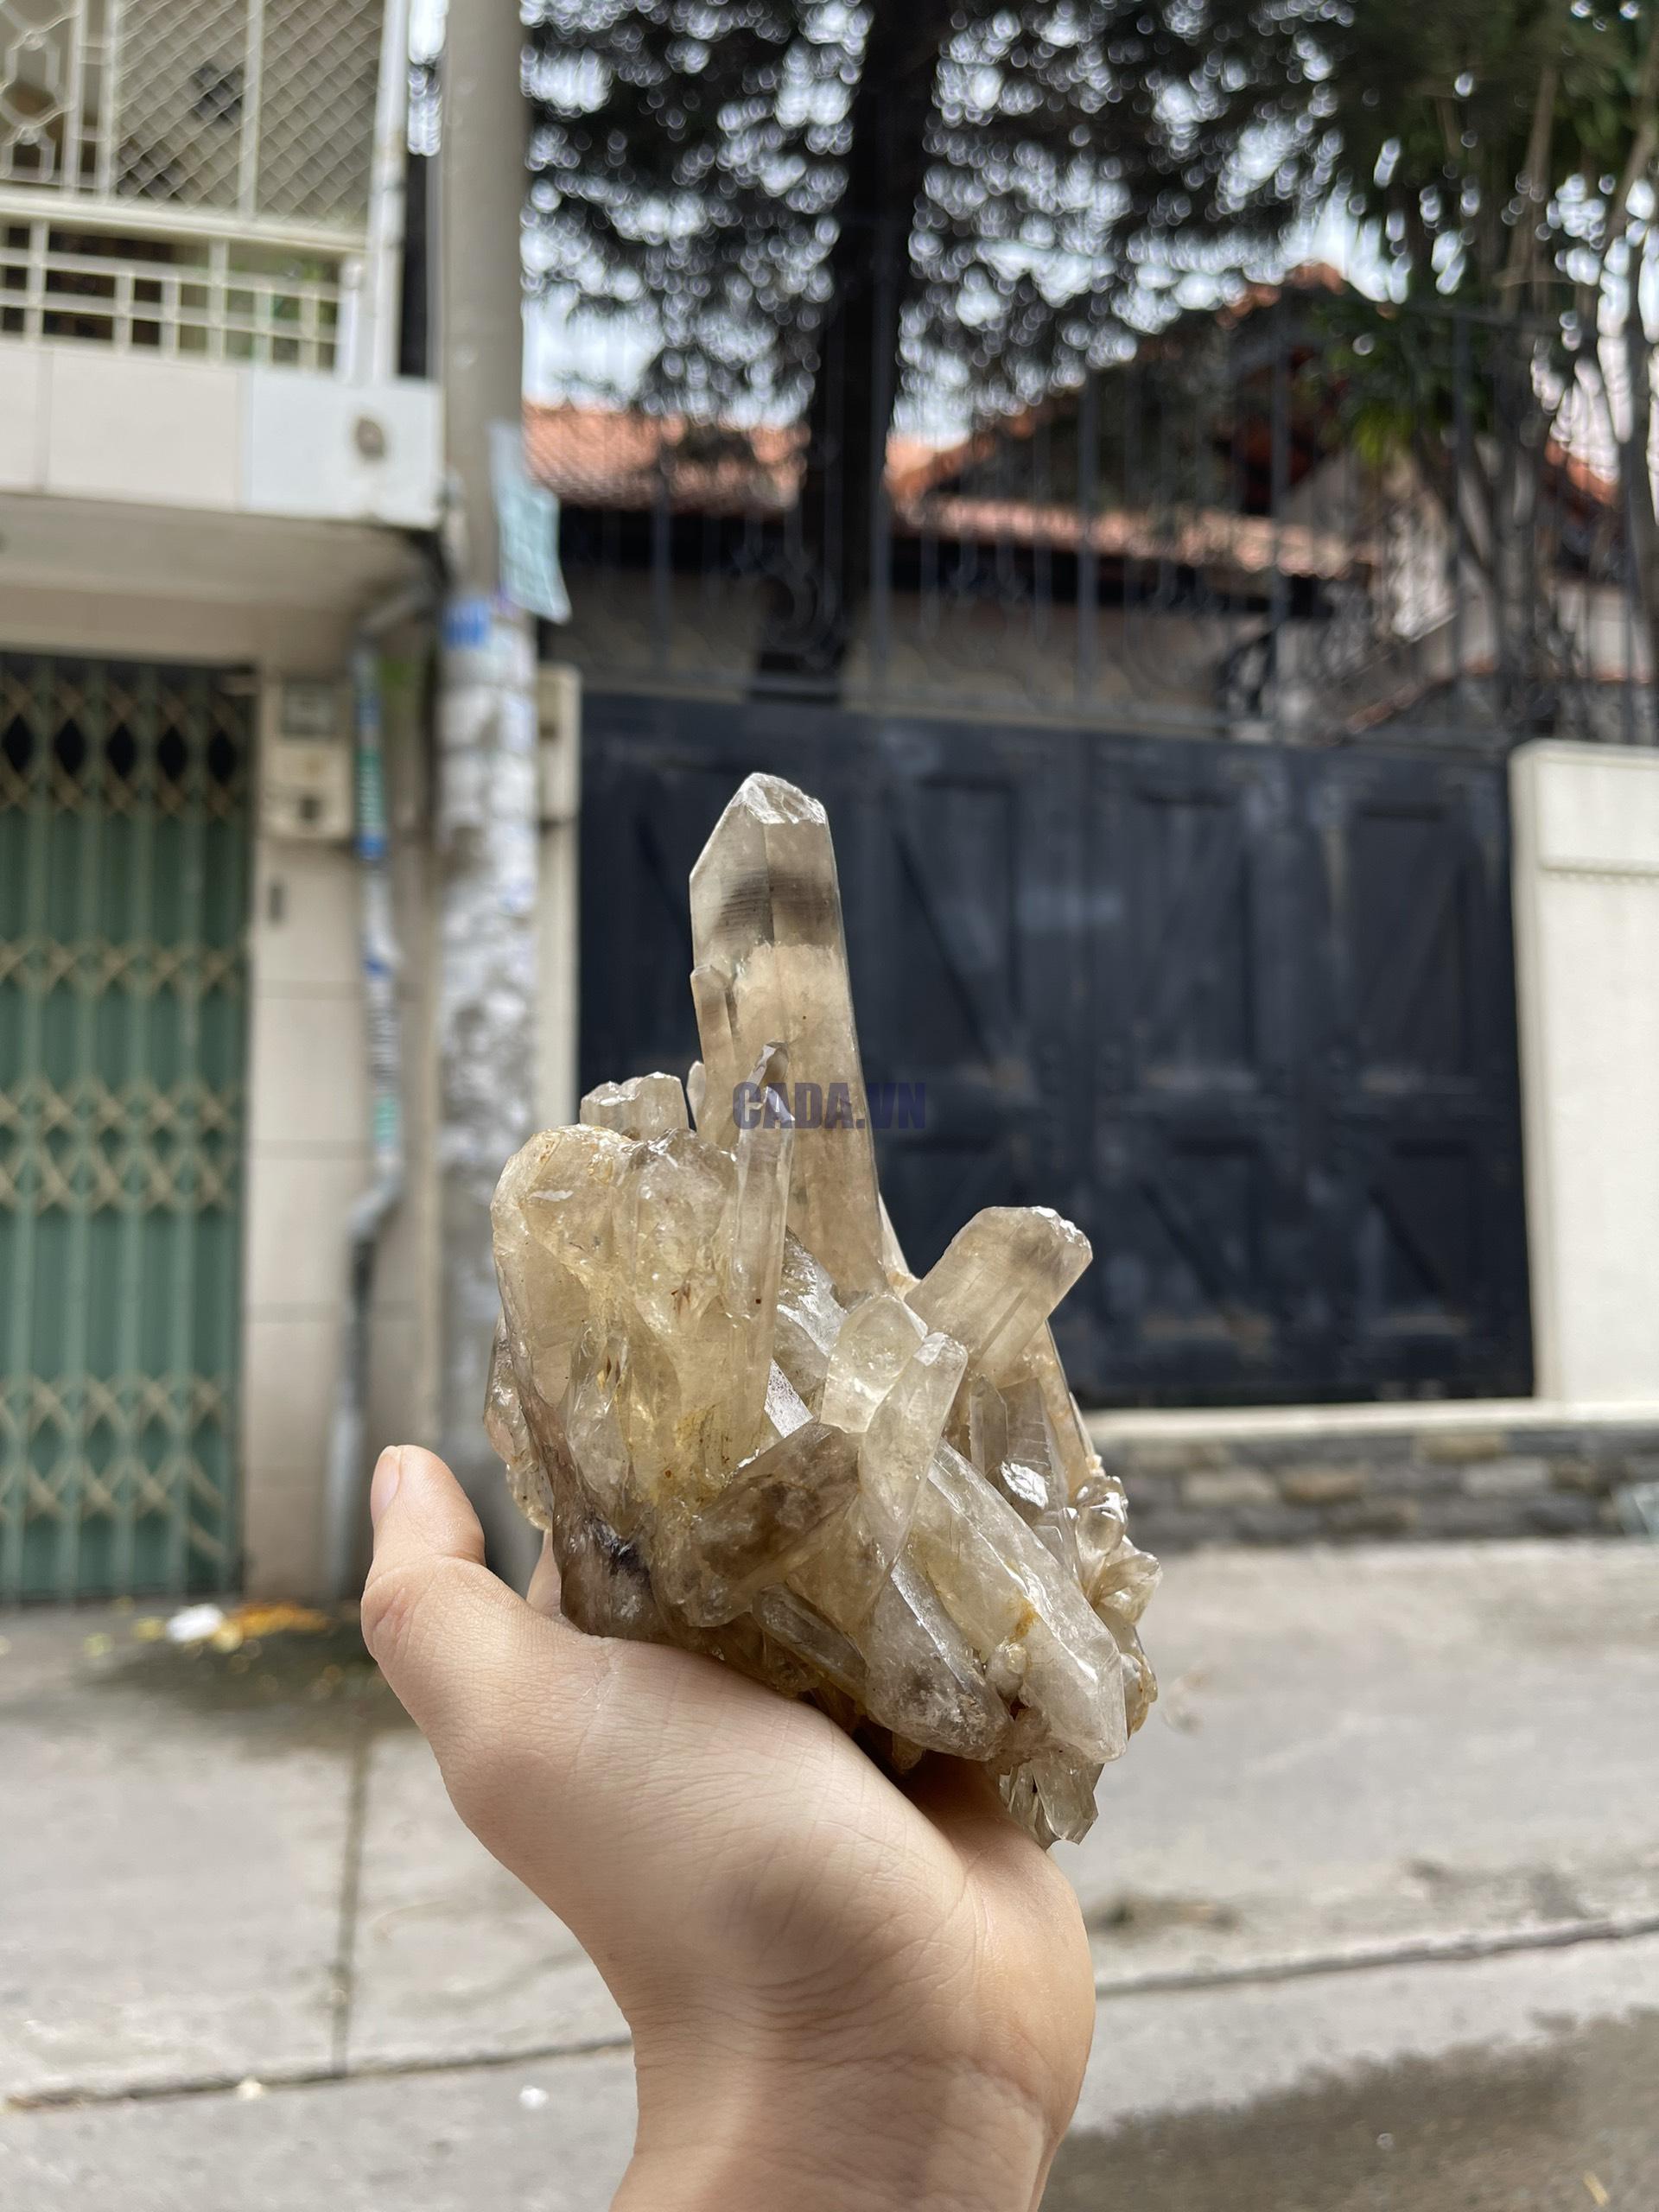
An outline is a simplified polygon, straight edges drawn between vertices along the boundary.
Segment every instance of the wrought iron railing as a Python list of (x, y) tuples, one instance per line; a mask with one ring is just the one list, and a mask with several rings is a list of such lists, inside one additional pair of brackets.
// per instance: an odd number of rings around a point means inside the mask
[(529, 411), (531, 463), (563, 498), (562, 555), (574, 618), (552, 644), (601, 686), (645, 684), (716, 695), (779, 690), (860, 704), (1339, 741), (1372, 731), (1503, 744), (1542, 732), (1650, 742), (1652, 648), (1615, 433), (1559, 333), (1450, 312), (1386, 311), (1324, 282), (1269, 290), (1179, 322), (1019, 416), (954, 424), (941, 415), (942, 367), (913, 362), (885, 447), (861, 453), (834, 430), (855, 364), (828, 356), (797, 421), (709, 421), (634, 389), (589, 334), (565, 393)]

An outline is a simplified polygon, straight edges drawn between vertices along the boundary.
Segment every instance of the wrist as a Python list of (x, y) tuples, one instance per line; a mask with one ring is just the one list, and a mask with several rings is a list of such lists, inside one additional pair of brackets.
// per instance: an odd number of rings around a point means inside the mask
[(639, 2116), (634, 2157), (615, 2201), (615, 2212), (771, 2212), (785, 2202), (796, 2212), (1030, 2212), (1058, 2139), (1052, 2122), (1016, 2084), (957, 2054), (926, 2056), (838, 2050), (833, 2038), (760, 2048), (724, 2031), (636, 2046)]

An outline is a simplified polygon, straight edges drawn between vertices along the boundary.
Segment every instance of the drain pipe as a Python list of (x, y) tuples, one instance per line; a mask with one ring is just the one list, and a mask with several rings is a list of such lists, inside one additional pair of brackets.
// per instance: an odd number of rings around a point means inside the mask
[(360, 886), (360, 938), (371, 1110), (372, 1180), (350, 1210), (348, 1291), (325, 1476), (322, 1541), (323, 1594), (338, 1600), (353, 1594), (358, 1586), (356, 1565), (365, 1510), (363, 1466), (369, 1364), (370, 1309), (378, 1241), (385, 1224), (404, 1194), (405, 1170), (402, 1083), (403, 1039), (397, 988), (402, 957), (396, 929), (386, 806), (379, 642), (395, 626), (430, 611), (434, 598), (423, 582), (381, 603), (359, 622), (351, 654), (356, 796), (355, 849)]

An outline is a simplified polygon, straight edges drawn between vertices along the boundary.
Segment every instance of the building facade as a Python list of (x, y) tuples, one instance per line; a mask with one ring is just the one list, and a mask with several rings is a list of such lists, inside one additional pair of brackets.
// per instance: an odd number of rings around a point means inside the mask
[[(183, 0), (0, 0), (0, 1599), (118, 1590), (315, 1586), (319, 1501), (345, 1296), (345, 1217), (370, 1172), (346, 673), (356, 630), (426, 584), (443, 481), (438, 388), (398, 371), (404, 233), (405, 37), (397, 7), (330, 0), (278, 10)], [(420, 1055), (425, 749), (419, 632), (389, 628), (380, 644), (410, 1052), (408, 1117), (416, 1168), (427, 1138)], [(425, 1180), (418, 1171), (388, 1236), (373, 1318), (378, 1427), (419, 1427), (434, 1267)]]
[[(564, 495), (573, 619), (545, 670), (537, 1097), (546, 1119), (568, 1118), (576, 1093), (575, 817), (587, 862), (585, 1043), (596, 1076), (684, 1057), (683, 874), (732, 782), (760, 764), (819, 786), (858, 831), (842, 848), (873, 1053), (920, 1055), (942, 1123), (893, 1178), (944, 1225), (996, 1197), (1053, 1201), (1091, 1220), (1100, 1265), (1069, 1321), (1101, 1400), (1154, 1409), (1103, 1416), (1101, 1440), (1166, 1469), (1185, 1535), (1213, 1511), (1265, 1510), (1277, 1399), (1452, 1392), (1509, 1394), (1493, 1435), (1548, 1421), (1562, 1467), (1627, 1465), (1572, 1435), (1640, 1436), (1659, 1418), (1659, 753), (1635, 744), (1522, 747), (1488, 721), (1474, 753), (1398, 746), (1332, 702), (1331, 638), (1376, 553), (1296, 511), (1172, 518), (1129, 485), (1082, 525), (1030, 493), (1028, 449), (1092, 454), (1095, 434), (1041, 424), (1014, 456), (889, 454), (890, 531), (861, 622), (842, 639), (839, 703), (755, 681), (758, 638), (791, 584), (789, 454), (662, 459), (608, 448), (632, 429), (531, 416), (531, 459)], [(0, 0), (0, 1599), (323, 1586), (325, 1475), (347, 1338), (351, 1211), (374, 1173), (354, 758), (382, 730), (398, 975), (404, 1179), (373, 1276), (366, 1440), (436, 1435), (441, 1268), (432, 1002), (439, 931), (429, 689), (446, 482), (442, 393), (410, 340), (405, 28), (397, 0)], [(1255, 1399), (1250, 1464), (1227, 1468), (1180, 1426), (1183, 1400)], [(1300, 919), (1357, 885), (1370, 982), (1342, 999), (1338, 934)], [(1556, 1463), (1506, 1445), (1478, 1496), (1516, 1521)], [(1259, 710), (1263, 670), (1301, 686), (1295, 743)], [(1325, 1533), (1310, 1499), (1279, 1494), (1257, 1533)], [(1564, 1477), (1586, 1505), (1538, 1526), (1601, 1526), (1609, 1491)], [(1445, 671), (1414, 638), (1413, 696), (1439, 696)], [(1296, 469), (1268, 451), (1250, 467), (1295, 496)], [(1452, 607), (1460, 683), (1481, 642)], [(1305, 1292), (1335, 1300), (1318, 1336)]]

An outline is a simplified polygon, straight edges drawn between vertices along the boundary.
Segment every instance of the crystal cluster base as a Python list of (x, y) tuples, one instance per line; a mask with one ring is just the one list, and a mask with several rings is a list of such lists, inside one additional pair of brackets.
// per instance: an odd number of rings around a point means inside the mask
[(553, 1537), (567, 1617), (589, 1632), (667, 1643), (706, 1654), (823, 1709), (899, 1773), (931, 1750), (988, 1764), (1016, 1818), (1043, 1842), (1087, 1833), (1101, 1766), (1121, 1754), (1156, 1692), (1135, 1628), (1160, 1570), (1127, 1539), (1123, 1488), (1100, 1469), (1063, 1374), (1047, 1318), (1090, 1262), (1088, 1240), (1047, 1209), (989, 1208), (970, 1219), (924, 1278), (908, 1273), (880, 1204), (851, 1001), (833, 849), (823, 807), (779, 779), (752, 776), (726, 809), (690, 878), (695, 1001), (702, 1056), (686, 1084), (660, 1072), (599, 1088), (582, 1101), (581, 1124), (538, 1135), (505, 1167), (493, 1210), (503, 1313), (493, 1359), (486, 1423), (521, 1508)]

